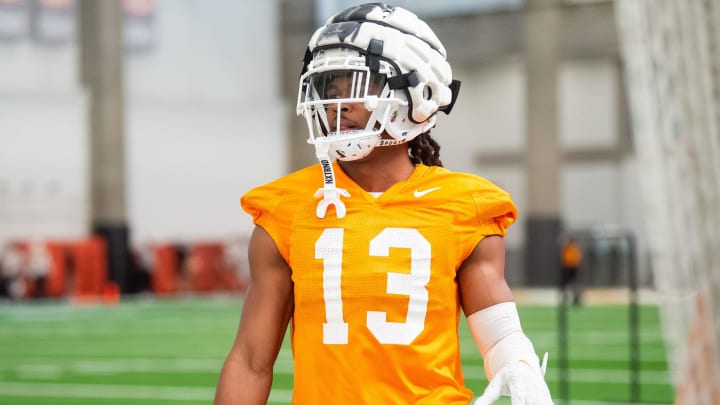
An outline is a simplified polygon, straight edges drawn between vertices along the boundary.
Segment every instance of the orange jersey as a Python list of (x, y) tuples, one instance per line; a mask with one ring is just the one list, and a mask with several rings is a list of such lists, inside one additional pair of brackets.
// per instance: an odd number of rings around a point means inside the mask
[(242, 206), (271, 236), (292, 270), (295, 303), (291, 335), (294, 359), (293, 404), (469, 404), (473, 393), (465, 386), (461, 368), (458, 331), (460, 308), (456, 271), (482, 238), (488, 235), (503, 235), (516, 218), (517, 212), (510, 195), (485, 179), (472, 175), (452, 172), (443, 168), (418, 165), (409, 179), (394, 185), (377, 198), (364, 191), (334, 163), (337, 186), (348, 191), (351, 196), (342, 198), (347, 208), (346, 216), (338, 219), (332, 206), (323, 219), (316, 217), (317, 200), (313, 195), (322, 182), (322, 171), (319, 165), (311, 166), (251, 191), (242, 197)]

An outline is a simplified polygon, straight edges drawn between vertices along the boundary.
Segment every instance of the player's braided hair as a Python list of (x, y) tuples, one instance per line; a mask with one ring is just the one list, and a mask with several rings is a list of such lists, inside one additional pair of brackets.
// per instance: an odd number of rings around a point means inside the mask
[(431, 136), (429, 131), (419, 135), (410, 141), (409, 142), (409, 154), (411, 161), (415, 164), (421, 163), (427, 166), (438, 166), (442, 167), (443, 165), (440, 159), (440, 146)]

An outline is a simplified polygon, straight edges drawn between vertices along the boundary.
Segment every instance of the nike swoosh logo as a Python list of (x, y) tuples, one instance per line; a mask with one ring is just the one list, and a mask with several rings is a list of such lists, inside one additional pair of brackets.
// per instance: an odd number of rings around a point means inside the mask
[(422, 197), (431, 192), (441, 189), (441, 187), (435, 187), (433, 188), (432, 188), (420, 191), (416, 189), (417, 190), (414, 190), (413, 194), (415, 198), (419, 198)]

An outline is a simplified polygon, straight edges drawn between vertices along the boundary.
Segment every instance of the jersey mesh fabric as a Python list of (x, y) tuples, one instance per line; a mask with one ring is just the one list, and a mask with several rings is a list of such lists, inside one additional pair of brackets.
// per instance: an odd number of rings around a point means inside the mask
[(481, 239), (489, 235), (505, 235), (506, 230), (515, 220), (517, 213), (509, 194), (485, 179), (472, 175), (452, 172), (443, 168), (418, 165), (409, 179), (396, 184), (376, 198), (360, 188), (334, 163), (338, 187), (345, 188), (351, 195), (344, 199), (348, 214), (339, 220), (331, 209), (323, 220), (316, 217), (314, 192), (321, 177), (320, 165), (312, 166), (250, 191), (241, 200), (243, 208), (253, 216), (254, 223), (269, 233), (292, 270), (295, 304), (291, 335), (294, 359), (293, 404), (343, 403), (352, 404), (468, 404), (473, 393), (465, 387), (460, 362), (457, 330), (460, 316), (456, 271)]

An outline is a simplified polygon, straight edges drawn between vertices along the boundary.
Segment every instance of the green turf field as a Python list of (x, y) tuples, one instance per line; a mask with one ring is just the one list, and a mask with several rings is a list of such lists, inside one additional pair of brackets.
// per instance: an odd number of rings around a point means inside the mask
[[(123, 301), (119, 306), (77, 306), (65, 303), (0, 304), (0, 404), (64, 405), (129, 404), (211, 404), (219, 369), (234, 337), (242, 301), (225, 297), (169, 300), (136, 299)], [(568, 315), (570, 356), (569, 369), (571, 405), (627, 403), (630, 396), (628, 361), (628, 310), (622, 306), (572, 307)], [(641, 403), (673, 403), (673, 391), (669, 381), (664, 345), (661, 338), (657, 307), (643, 306), (640, 311), (641, 371)], [(558, 393), (557, 346), (557, 309), (552, 306), (520, 306), (520, 312), (524, 327), (539, 352), (550, 351), (550, 359), (547, 377), (552, 393)], [(461, 330), (464, 368), (467, 384), (478, 392), (486, 385), (481, 359), (463, 322)], [(292, 358), (287, 343), (281, 352), (275, 369), (276, 376), (269, 403), (290, 404), (292, 383)]]

